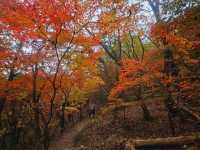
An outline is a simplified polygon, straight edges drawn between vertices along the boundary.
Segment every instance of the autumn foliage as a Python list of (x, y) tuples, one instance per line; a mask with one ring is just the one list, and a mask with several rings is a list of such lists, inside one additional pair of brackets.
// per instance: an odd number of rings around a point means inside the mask
[[(200, 98), (199, 67), (200, 31), (199, 6), (196, 5), (180, 14), (168, 22), (164, 20), (158, 19), (156, 23), (145, 24), (149, 17), (142, 13), (144, 11), (140, 3), (132, 3), (122, 0), (103, 0), (101, 1), (93, 0), (1, 0), (0, 5), (0, 123), (0, 149), (12, 149), (15, 147), (29, 149), (32, 147), (47, 150), (57, 127), (63, 132), (67, 125), (74, 122), (66, 108), (71, 107), (79, 113), (80, 121), (84, 109), (86, 109), (91, 101), (91, 97), (97, 93), (104, 93), (105, 99), (111, 100), (121, 98), (122, 101), (132, 94), (136, 100), (141, 102), (140, 106), (145, 116), (150, 120), (151, 116), (148, 108), (145, 103), (146, 97), (153, 98), (156, 94), (163, 98), (170, 97), (177, 107), (184, 105), (184, 107), (196, 102)], [(142, 29), (145, 25), (149, 29)]]

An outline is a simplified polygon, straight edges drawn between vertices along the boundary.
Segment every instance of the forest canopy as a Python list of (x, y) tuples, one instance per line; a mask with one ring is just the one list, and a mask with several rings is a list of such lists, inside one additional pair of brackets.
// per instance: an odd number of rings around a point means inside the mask
[(176, 135), (173, 123), (173, 116), (182, 112), (188, 114), (196, 120), (200, 121), (200, 113), (195, 111), (199, 109), (200, 88), (199, 71), (200, 63), (200, 2), (196, 0), (127, 0), (0, 0), (0, 7), (0, 149), (26, 149), (47, 150), (51, 141), (58, 130), (64, 131), (68, 123), (81, 119), (86, 114), (92, 102), (100, 106), (105, 105), (106, 110), (108, 105), (122, 105), (128, 102), (139, 102), (139, 106), (142, 110), (143, 118), (150, 121), (153, 117), (145, 101), (159, 97), (163, 102), (166, 109), (172, 135)]

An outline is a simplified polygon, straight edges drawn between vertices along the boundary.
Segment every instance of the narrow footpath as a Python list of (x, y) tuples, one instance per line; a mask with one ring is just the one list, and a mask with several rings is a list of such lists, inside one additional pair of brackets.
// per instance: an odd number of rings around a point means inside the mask
[(49, 150), (79, 150), (74, 147), (74, 139), (78, 134), (80, 132), (89, 124), (91, 120), (90, 119), (86, 119), (78, 123), (72, 128), (71, 129), (64, 132), (62, 136), (57, 139), (50, 144)]

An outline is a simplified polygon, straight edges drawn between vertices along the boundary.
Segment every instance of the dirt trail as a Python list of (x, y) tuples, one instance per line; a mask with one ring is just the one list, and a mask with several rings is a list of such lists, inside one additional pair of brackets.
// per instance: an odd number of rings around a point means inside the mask
[(58, 137), (60, 138), (56, 140), (51, 144), (50, 145), (50, 146), (49, 150), (78, 150), (74, 147), (74, 143), (73, 141), (76, 136), (77, 134), (78, 136), (78, 133), (88, 125), (90, 121), (90, 119), (85, 119), (87, 120), (84, 120), (78, 123), (71, 129), (67, 131), (65, 131), (61, 137)]

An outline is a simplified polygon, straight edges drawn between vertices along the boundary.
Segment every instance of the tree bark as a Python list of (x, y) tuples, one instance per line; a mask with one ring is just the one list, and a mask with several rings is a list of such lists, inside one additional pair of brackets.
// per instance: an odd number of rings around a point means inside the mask
[(173, 119), (174, 114), (175, 116), (174, 109), (174, 102), (171, 96), (171, 94), (168, 94), (166, 98), (165, 97), (164, 105), (165, 103), (165, 107), (167, 110), (168, 119), (169, 123), (169, 126), (171, 130), (171, 133), (174, 137), (175, 133), (175, 127)]
[(200, 139), (200, 134), (195, 134), (197, 135), (183, 136), (174, 137), (162, 138), (151, 139), (139, 140), (133, 140), (132, 142), (136, 148), (146, 147), (161, 146), (178, 146), (178, 145), (198, 143)]
[(44, 150), (48, 150), (49, 148), (49, 139), (50, 141), (49, 135), (49, 131), (48, 127), (45, 127), (44, 129), (44, 133), (43, 137), (44, 139), (43, 144), (43, 148)]
[(5, 105), (6, 99), (4, 97), (0, 97), (0, 128), (1, 126), (1, 118), (3, 110)]
[[(0, 127), (1, 125), (1, 116), (6, 102), (6, 100), (8, 98), (4, 97), (0, 97)], [(11, 68), (9, 73), (8, 80), (9, 81), (13, 81), (15, 76), (15, 73), (13, 68)], [(6, 90), (7, 90), (7, 89), (6, 88)]]
[(65, 102), (62, 106), (60, 118), (60, 124), (61, 132), (62, 134), (65, 128)]
[(152, 120), (152, 117), (149, 110), (148, 109), (146, 105), (143, 101), (142, 99), (141, 102), (141, 107), (143, 111), (143, 116), (144, 120), (148, 121)]
[(138, 92), (136, 95), (139, 101), (140, 101), (140, 105), (142, 109), (143, 113), (143, 116), (144, 120), (148, 121), (152, 120), (153, 116), (152, 118), (150, 111), (149, 112), (148, 108), (145, 103), (142, 96), (142, 87), (140, 86), (139, 85)]
[(39, 107), (39, 101), (40, 97), (38, 92), (37, 91), (37, 80), (38, 70), (38, 66), (39, 65), (35, 64), (32, 69), (32, 73), (33, 77), (32, 82), (33, 89), (32, 90), (32, 96), (33, 106), (34, 118), (35, 130), (35, 134), (36, 138), (40, 138), (41, 134), (40, 123), (40, 116), (39, 112), (40, 114)]
[[(173, 99), (172, 95), (169, 90), (172, 85), (167, 83), (166, 86), (166, 92), (167, 94), (165, 98), (165, 106), (167, 110), (169, 122), (170, 127), (172, 135), (174, 136), (175, 134), (175, 126), (173, 120), (173, 116), (177, 115), (176, 114), (176, 108), (175, 101)], [(171, 77), (169, 76), (175, 76), (175, 78), (178, 74), (178, 70), (176, 65), (174, 61), (172, 49), (170, 47), (166, 47), (164, 50), (164, 73), (167, 78)]]

